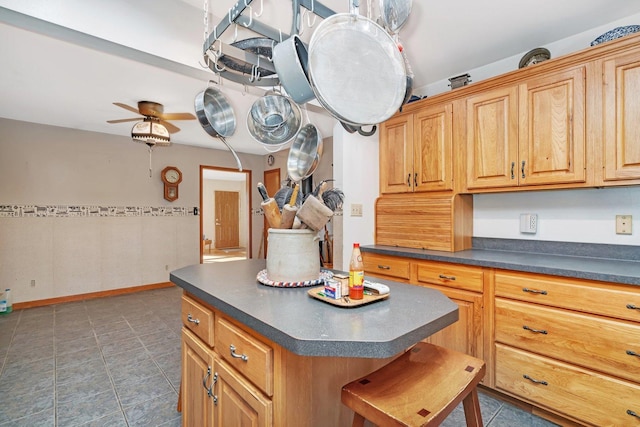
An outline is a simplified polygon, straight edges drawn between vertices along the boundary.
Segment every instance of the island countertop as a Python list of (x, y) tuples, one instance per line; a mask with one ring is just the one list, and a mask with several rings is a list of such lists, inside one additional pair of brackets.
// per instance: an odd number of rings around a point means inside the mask
[(381, 358), (391, 357), (458, 320), (458, 306), (437, 290), (385, 280), (374, 279), (389, 286), (391, 295), (386, 299), (361, 306), (348, 308), (338, 307), (310, 297), (307, 292), (310, 288), (281, 288), (262, 285), (256, 279), (257, 274), (265, 268), (265, 260), (245, 260), (228, 262), (192, 265), (171, 272), (170, 280), (184, 290), (292, 352), (304, 356), (319, 356)]

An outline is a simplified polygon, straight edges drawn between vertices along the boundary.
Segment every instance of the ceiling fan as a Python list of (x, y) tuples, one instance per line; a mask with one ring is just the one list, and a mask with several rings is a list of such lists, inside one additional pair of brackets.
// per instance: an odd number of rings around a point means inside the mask
[(185, 112), (181, 113), (164, 113), (164, 109), (163, 105), (155, 102), (147, 101), (139, 101), (137, 109), (126, 104), (115, 102), (113, 104), (127, 110), (145, 116), (125, 119), (108, 120), (107, 123), (121, 123), (125, 122), (136, 121), (131, 131), (131, 136), (134, 141), (144, 143), (149, 147), (149, 176), (152, 177), (151, 151), (155, 145), (166, 146), (170, 145), (170, 133), (180, 132), (180, 128), (168, 122), (168, 120), (195, 120), (196, 118), (193, 114)]
[[(123, 103), (115, 102), (113, 104), (127, 110), (144, 116), (141, 120), (146, 121), (156, 121), (163, 125), (169, 133), (175, 133), (180, 131), (180, 128), (168, 122), (170, 120), (195, 120), (196, 118), (193, 114), (185, 112), (181, 113), (164, 113), (164, 108), (162, 104), (150, 101), (139, 101), (137, 109), (128, 105)], [(112, 124), (133, 121), (140, 121), (141, 117), (136, 117), (134, 118), (110, 120), (106, 122)]]

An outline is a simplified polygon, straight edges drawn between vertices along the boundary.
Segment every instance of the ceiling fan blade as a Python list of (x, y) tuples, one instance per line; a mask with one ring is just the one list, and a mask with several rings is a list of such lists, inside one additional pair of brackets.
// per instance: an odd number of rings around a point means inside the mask
[(163, 120), (161, 120), (160, 123), (164, 125), (166, 128), (171, 134), (176, 133), (180, 131), (180, 128), (170, 123)]
[(127, 110), (137, 114), (141, 114), (140, 113), (138, 109), (122, 103), (116, 102), (113, 103), (113, 104)]
[(183, 113), (167, 113), (160, 115), (161, 119), (166, 120), (195, 120), (196, 118), (193, 114), (185, 112)]
[(111, 123), (111, 124), (127, 122), (135, 121), (139, 121), (143, 118), (140, 117), (138, 118), (119, 119), (115, 120), (108, 120), (107, 123)]

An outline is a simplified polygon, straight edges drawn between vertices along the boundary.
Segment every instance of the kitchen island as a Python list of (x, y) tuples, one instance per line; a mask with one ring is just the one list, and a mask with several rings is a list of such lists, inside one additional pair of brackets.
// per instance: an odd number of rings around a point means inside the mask
[(390, 288), (389, 298), (366, 305), (349, 308), (338, 307), (310, 297), (307, 288), (279, 288), (262, 285), (256, 281), (257, 273), (266, 267), (264, 259), (189, 266), (172, 272), (171, 281), (184, 289), (183, 306), (183, 367), (182, 371), (183, 425), (225, 425), (223, 421), (231, 416), (235, 420), (252, 420), (253, 425), (330, 426), (350, 425), (352, 413), (339, 402), (341, 386), (383, 365), (412, 345), (457, 321), (459, 308), (439, 291), (383, 280)]

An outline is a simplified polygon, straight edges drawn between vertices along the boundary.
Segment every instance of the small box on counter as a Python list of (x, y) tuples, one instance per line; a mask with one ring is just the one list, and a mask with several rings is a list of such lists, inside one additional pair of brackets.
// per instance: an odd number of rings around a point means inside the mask
[(333, 275), (333, 280), (339, 281), (341, 284), (341, 290), (342, 296), (348, 296), (349, 294), (349, 274), (344, 274), (338, 273)]
[(325, 281), (324, 293), (327, 298), (338, 299), (343, 298), (342, 287), (341, 282), (333, 279), (329, 279)]

